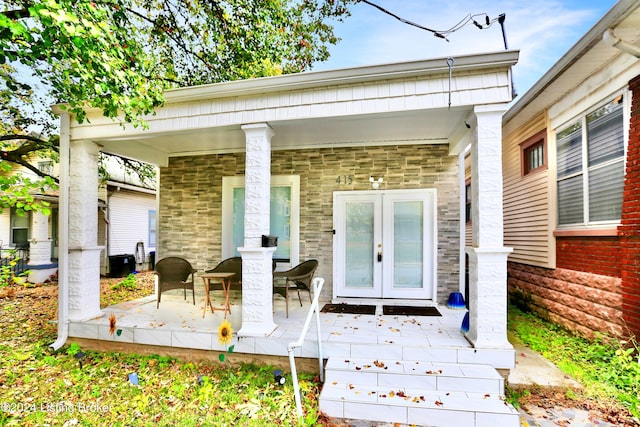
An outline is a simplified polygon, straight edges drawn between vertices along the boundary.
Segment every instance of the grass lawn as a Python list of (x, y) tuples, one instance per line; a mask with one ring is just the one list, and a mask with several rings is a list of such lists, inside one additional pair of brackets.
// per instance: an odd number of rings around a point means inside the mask
[(507, 395), (510, 402), (517, 406), (535, 405), (545, 407), (561, 406), (584, 409), (596, 414), (600, 418), (618, 426), (640, 426), (640, 363), (637, 343), (633, 341), (624, 341), (602, 337), (592, 342), (573, 334), (556, 325), (541, 319), (535, 315), (510, 306), (508, 327), (517, 339), (539, 353), (581, 384), (579, 389), (560, 389), (533, 387), (517, 390), (507, 388)]
[[(298, 423), (290, 378), (283, 387), (274, 382), (273, 368), (266, 366), (245, 365), (233, 367), (221, 362), (208, 365), (181, 362), (167, 357), (84, 351), (73, 344), (53, 354), (48, 347), (56, 339), (57, 285), (43, 285), (32, 288), (11, 286), (0, 288), (0, 328), (2, 335), (0, 346), (0, 425), (41, 426), (95, 426), (100, 425), (123, 426), (187, 425), (248, 426), (282, 425), (289, 426), (322, 424), (315, 412), (320, 385), (315, 377), (300, 374), (305, 414), (304, 422)], [(130, 300), (153, 293), (153, 274), (145, 273), (137, 275), (133, 285), (129, 281), (114, 289), (123, 279), (102, 280), (102, 307), (126, 300)], [(138, 373), (138, 385), (132, 385), (127, 375)]]
[[(55, 354), (48, 347), (56, 339), (57, 285), (45, 285), (28, 288), (17, 286), (0, 287), (0, 359), (0, 425), (39, 426), (156, 426), (198, 425), (235, 426), (267, 426), (332, 425), (332, 421), (324, 418), (316, 412), (320, 385), (316, 377), (300, 374), (305, 419), (298, 423), (290, 378), (283, 387), (275, 383), (272, 367), (215, 362), (210, 364), (181, 362), (167, 357), (86, 351), (74, 345), (66, 346)], [(511, 402), (524, 408), (528, 405), (551, 407), (555, 405), (585, 409), (596, 412), (600, 418), (618, 426), (636, 426), (640, 397), (640, 366), (633, 352), (634, 346), (616, 341), (590, 343), (532, 315), (510, 306), (509, 327), (516, 337), (546, 357), (584, 385), (581, 389), (548, 389), (537, 387), (507, 391)], [(153, 274), (143, 273), (131, 279), (102, 279), (101, 307), (153, 294)], [(139, 385), (133, 385), (127, 376), (137, 372)], [(233, 359), (233, 353), (225, 355)]]

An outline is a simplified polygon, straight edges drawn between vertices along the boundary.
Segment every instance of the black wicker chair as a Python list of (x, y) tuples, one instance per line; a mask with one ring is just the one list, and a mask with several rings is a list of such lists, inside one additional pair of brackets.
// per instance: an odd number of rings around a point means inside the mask
[[(311, 282), (314, 274), (318, 266), (318, 261), (314, 259), (305, 261), (286, 271), (277, 272), (273, 273), (274, 281), (273, 293), (281, 295), (285, 298), (286, 306), (286, 315), (288, 318), (288, 294), (290, 290), (294, 290), (298, 292), (299, 301), (302, 307), (300, 291), (308, 291), (310, 300), (311, 302)], [(284, 286), (276, 286), (275, 281), (277, 277), (282, 277), (286, 278)]]
[(189, 288), (192, 292), (194, 306), (195, 304), (194, 275), (196, 271), (187, 260), (179, 257), (168, 257), (162, 259), (156, 263), (154, 272), (158, 277), (158, 285), (157, 308), (158, 308), (161, 300), (161, 296), (164, 291), (176, 289), (183, 289), (185, 301), (186, 299), (186, 292)]

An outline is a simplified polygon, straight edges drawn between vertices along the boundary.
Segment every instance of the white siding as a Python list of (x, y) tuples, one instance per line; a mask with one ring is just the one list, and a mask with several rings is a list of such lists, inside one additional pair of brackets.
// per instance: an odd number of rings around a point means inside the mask
[(156, 200), (155, 195), (125, 190), (121, 190), (112, 192), (108, 200), (109, 235), (108, 246), (108, 255), (117, 255), (126, 254), (135, 255), (136, 245), (139, 242), (144, 242), (145, 257), (148, 257), (149, 252), (155, 250), (155, 247), (150, 247), (149, 240), (149, 211), (156, 210)]
[[(553, 228), (551, 221), (549, 198), (549, 175), (549, 169), (534, 172), (522, 177), (520, 144), (546, 128), (546, 113), (542, 112), (528, 123), (503, 138), (504, 207), (504, 245), (515, 249), (509, 257), (510, 261), (545, 267), (555, 267), (555, 249), (551, 236)], [(547, 154), (553, 148), (547, 144)]]
[(6, 207), (0, 215), (0, 247), (6, 248), (10, 246), (10, 229), (11, 225), (10, 220), (10, 209)]

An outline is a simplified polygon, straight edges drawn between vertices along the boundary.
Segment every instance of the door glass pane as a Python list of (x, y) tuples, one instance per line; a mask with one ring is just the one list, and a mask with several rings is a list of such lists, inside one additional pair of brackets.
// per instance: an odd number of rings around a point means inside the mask
[(345, 209), (346, 215), (346, 240), (345, 249), (346, 253), (345, 266), (345, 286), (352, 287), (360, 287), (373, 288), (373, 249), (374, 229), (374, 204), (370, 202), (354, 203), (346, 203)]
[(421, 288), (423, 285), (422, 281), (423, 275), (423, 201), (411, 201), (409, 202), (394, 202), (394, 213), (393, 223), (394, 231), (394, 265), (393, 284), (394, 288)]

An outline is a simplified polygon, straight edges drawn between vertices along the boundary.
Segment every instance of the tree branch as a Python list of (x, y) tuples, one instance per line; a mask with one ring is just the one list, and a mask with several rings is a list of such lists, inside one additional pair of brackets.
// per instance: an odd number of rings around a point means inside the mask
[(36, 167), (31, 164), (27, 161), (20, 155), (15, 154), (15, 152), (9, 151), (1, 151), (0, 154), (1, 159), (10, 162), (15, 163), (24, 167), (35, 173), (37, 175), (43, 178), (48, 177), (54, 180), (59, 185), (59, 179), (43, 172)]
[(24, 19), (30, 17), (30, 15), (28, 9), (20, 9), (18, 10), (12, 10), (4, 11), (0, 12), (0, 14), (1, 14), (12, 20)]

